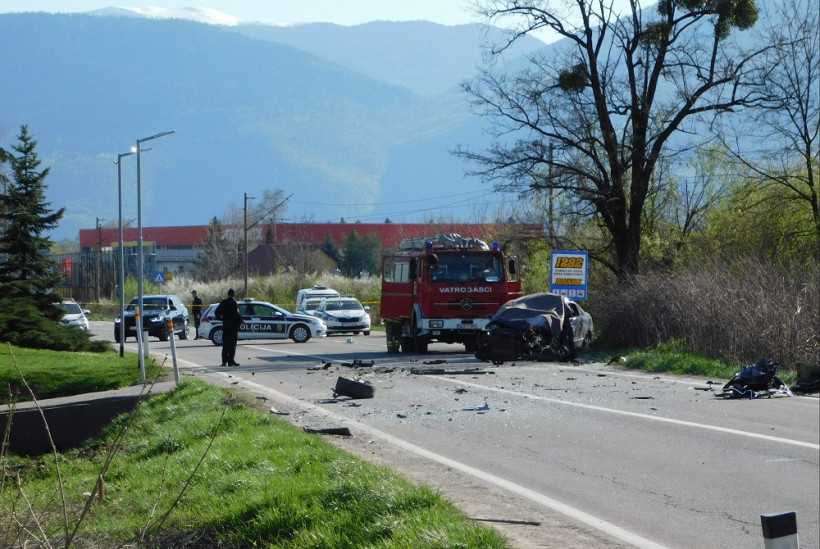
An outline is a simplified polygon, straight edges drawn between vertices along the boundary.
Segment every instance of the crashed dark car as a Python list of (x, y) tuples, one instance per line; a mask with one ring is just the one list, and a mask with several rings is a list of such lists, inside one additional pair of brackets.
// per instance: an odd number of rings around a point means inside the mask
[(593, 328), (591, 316), (576, 303), (561, 295), (549, 293), (539, 293), (525, 296), (508, 302), (501, 307), (478, 338), (476, 358), (497, 364), (514, 360), (546, 360), (550, 359), (571, 360), (574, 356), (577, 348), (587, 346), (592, 340)]

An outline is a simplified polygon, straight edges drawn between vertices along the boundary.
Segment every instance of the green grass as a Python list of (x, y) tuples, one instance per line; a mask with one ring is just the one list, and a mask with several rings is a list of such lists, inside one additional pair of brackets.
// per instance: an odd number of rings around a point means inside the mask
[[(113, 350), (101, 353), (56, 351), (18, 347), (1, 344), (0, 349), (0, 402), (5, 402), (9, 384), (14, 384), (19, 392), (18, 400), (31, 400), (28, 392), (22, 384), (17, 370), (14, 365), (15, 361), (37, 398), (41, 399), (113, 389), (134, 384), (139, 378), (138, 355), (129, 352), (122, 358)], [(153, 379), (161, 370), (152, 360), (146, 363), (148, 379)]]
[[(115, 458), (106, 479), (106, 495), (102, 503), (95, 503), (80, 532), (84, 546), (112, 546), (136, 541), (147, 527), (147, 546), (181, 545), (183, 540), (198, 540), (198, 546), (313, 548), (505, 547), (505, 541), (495, 532), (470, 521), (431, 489), (415, 486), (388, 470), (366, 463), (266, 413), (248, 407), (225, 391), (191, 380), (174, 392), (157, 396), (140, 406), (124, 440), (124, 450)], [(120, 424), (115, 422), (101, 440), (62, 455), (62, 470), (70, 517), (76, 517), (83, 503), (82, 493), (92, 490), (98, 467)], [(47, 529), (54, 540), (60, 537), (61, 517), (52, 459), (45, 455), (41, 460), (13, 457), (11, 466), (21, 473), (25, 492), (50, 520)], [(157, 521), (171, 505), (206, 448), (210, 436), (227, 408), (217, 436), (193, 482), (162, 528), (157, 530)], [(0, 525), (4, 522), (13, 498), (8, 490), (0, 496)], [(0, 546), (4, 543), (0, 526)]]
[[(619, 355), (624, 356), (626, 360), (623, 366), (630, 369), (640, 369), (648, 372), (667, 373), (708, 377), (722, 379), (729, 379), (741, 369), (741, 365), (699, 355), (687, 351), (679, 342), (669, 342), (648, 349), (633, 350), (617, 353), (610, 352), (608, 356)], [(787, 384), (792, 384), (795, 380), (794, 372), (786, 370), (779, 370), (777, 376)]]

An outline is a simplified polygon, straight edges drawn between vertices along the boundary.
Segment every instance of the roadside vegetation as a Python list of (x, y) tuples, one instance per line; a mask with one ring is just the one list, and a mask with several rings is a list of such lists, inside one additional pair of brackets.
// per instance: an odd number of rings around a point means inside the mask
[[(55, 546), (62, 546), (66, 529), (72, 532), (86, 502), (91, 504), (73, 542), (79, 546), (116, 546), (134, 543), (147, 546), (205, 546), (309, 548), (322, 547), (428, 547), (501, 548), (506, 544), (496, 532), (473, 523), (431, 489), (413, 485), (384, 468), (368, 464), (287, 423), (248, 406), (228, 392), (193, 380), (171, 393), (156, 396), (140, 405), (130, 420), (128, 414), (115, 421), (100, 438), (59, 456), (66, 506), (66, 521), (60, 504), (59, 485), (52, 455), (39, 458), (3, 457), (0, 491), (0, 546), (22, 546), (47, 539)], [(96, 482), (109, 450), (129, 425), (102, 483)], [(22, 498), (23, 493), (32, 504), (30, 512)], [(20, 474), (20, 489), (13, 477)]]
[[(104, 352), (68, 352), (26, 348), (0, 344), (0, 386), (3, 394), (2, 401), (6, 401), (8, 389), (14, 391), (16, 401), (30, 400), (30, 396), (21, 379), (21, 373), (33, 391), (38, 400), (43, 399), (114, 389), (135, 384), (139, 379), (138, 356), (129, 352), (121, 359), (116, 351), (110, 349)], [(152, 360), (146, 360), (146, 377), (151, 380), (160, 373), (160, 367)]]

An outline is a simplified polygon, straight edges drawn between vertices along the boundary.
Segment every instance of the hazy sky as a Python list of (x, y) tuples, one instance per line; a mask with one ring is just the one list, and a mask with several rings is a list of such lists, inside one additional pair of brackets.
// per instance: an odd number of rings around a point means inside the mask
[(132, 7), (153, 6), (164, 8), (178, 8), (193, 6), (217, 9), (244, 21), (257, 21), (275, 24), (286, 24), (322, 21), (348, 25), (375, 20), (411, 20), (422, 19), (445, 24), (456, 24), (474, 22), (481, 20), (471, 9), (472, 0), (314, 0), (307, 2), (300, 0), (209, 0), (200, 3), (193, 0), (147, 0), (143, 2), (119, 2), (115, 0), (0, 0), (0, 12), (31, 11), (70, 12), (87, 11), (105, 7), (116, 6)]

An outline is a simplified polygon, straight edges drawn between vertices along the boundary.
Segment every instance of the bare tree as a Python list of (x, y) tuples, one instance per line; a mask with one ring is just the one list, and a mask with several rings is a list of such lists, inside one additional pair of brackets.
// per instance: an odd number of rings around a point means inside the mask
[[(820, 258), (820, 207), (818, 182), (820, 167), (820, 11), (815, 0), (784, 0), (777, 8), (764, 32), (765, 39), (773, 46), (763, 60), (767, 69), (763, 81), (769, 100), (758, 109), (753, 120), (753, 127), (743, 126), (744, 139), (737, 138), (728, 149), (764, 186), (774, 186), (782, 190), (781, 199), (801, 201), (811, 208), (814, 224), (816, 258)], [(747, 151), (750, 146), (758, 150)]]
[(664, 156), (672, 155), (670, 141), (676, 133), (692, 130), (689, 123), (759, 103), (759, 67), (751, 62), (767, 49), (745, 52), (727, 39), (732, 28), (747, 29), (758, 19), (754, 0), (662, 0), (651, 10), (643, 10), (638, 0), (631, 0), (624, 13), (615, 11), (612, 0), (576, 0), (561, 2), (546, 0), (480, 0), (482, 13), (493, 22), (504, 17), (520, 23), (505, 48), (524, 35), (546, 28), (564, 39), (563, 54), (551, 59), (533, 56), (527, 69), (513, 76), (484, 71), (477, 80), (464, 86), (479, 111), (491, 119), (496, 142), (487, 152), (461, 151), (457, 153), (479, 164), (474, 173), (494, 182), (499, 190), (550, 189), (570, 195), (574, 213), (596, 217), (610, 241), (595, 257), (623, 279), (638, 272), (644, 205), (652, 189), (654, 171)]

